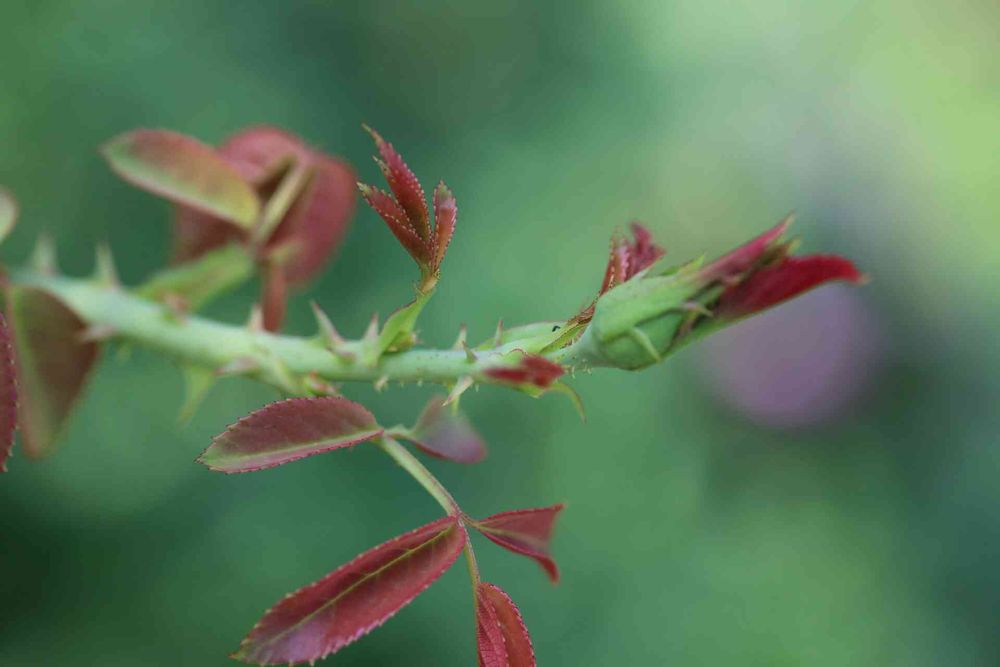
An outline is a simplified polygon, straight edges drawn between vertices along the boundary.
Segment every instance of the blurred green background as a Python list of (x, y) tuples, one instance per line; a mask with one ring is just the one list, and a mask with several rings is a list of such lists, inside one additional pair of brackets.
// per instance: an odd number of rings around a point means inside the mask
[[(991, 665), (1000, 662), (1000, 448), (997, 276), (1000, 269), (1000, 59), (996, 45), (997, 5), (989, 0), (852, 2), (464, 1), (380, 2), (56, 2), (4, 0), (0, 11), (0, 178), (22, 201), (22, 221), (1, 257), (20, 264), (43, 229), (55, 236), (65, 272), (89, 273), (96, 242), (110, 241), (125, 280), (134, 282), (167, 257), (169, 208), (112, 177), (94, 149), (120, 130), (168, 126), (214, 142), (248, 123), (276, 123), (353, 162), (367, 181), (378, 178), (360, 122), (369, 122), (397, 144), (426, 185), (443, 176), (458, 194), (459, 226), (440, 290), (423, 318), (423, 338), (449, 345), (461, 321), (484, 339), (501, 316), (509, 323), (570, 316), (599, 285), (609, 234), (635, 217), (645, 220), (677, 260), (724, 251), (796, 209), (805, 250), (848, 254), (874, 278), (863, 290), (829, 287), (727, 332), (643, 373), (604, 372), (576, 380), (590, 416), (583, 425), (563, 400), (484, 390), (463, 403), (493, 448), (482, 466), (431, 465), (473, 515), (567, 501), (555, 546), (565, 580), (552, 588), (533, 564), (477, 541), (484, 573), (520, 603), (542, 665)], [(106, 356), (56, 456), (37, 464), (16, 456), (0, 487), (0, 665), (220, 665), (268, 605), (374, 544), (438, 516), (436, 507), (409, 478), (369, 448), (319, 457), (259, 474), (229, 477), (210, 473), (191, 460), (224, 425), (274, 397), (268, 390), (235, 379), (218, 386), (189, 426), (176, 424), (182, 382), (171, 362), (137, 350), (128, 360)], [(457, 567), (385, 626), (327, 662), (338, 665), (467, 665), (475, 662), (472, 610), (464, 572)], [(373, 213), (361, 208), (338, 260), (310, 290), (347, 334), (359, 334), (372, 310), (388, 312), (405, 301), (416, 271)], [(388, 423), (411, 420), (431, 390), (351, 391)], [(214, 316), (240, 323), (255, 291), (252, 286), (211, 308)], [(306, 297), (293, 303), (289, 331), (311, 331)]]

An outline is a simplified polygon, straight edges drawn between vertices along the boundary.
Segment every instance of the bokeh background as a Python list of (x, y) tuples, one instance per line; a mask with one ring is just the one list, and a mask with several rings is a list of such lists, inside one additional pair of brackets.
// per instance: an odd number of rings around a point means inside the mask
[[(0, 178), (22, 200), (22, 221), (0, 256), (21, 263), (42, 229), (54, 235), (66, 273), (89, 273), (96, 242), (110, 241), (125, 281), (135, 282), (166, 258), (169, 207), (113, 178), (94, 150), (104, 139), (135, 126), (169, 127), (215, 142), (247, 123), (275, 123), (353, 161), (366, 180), (378, 177), (360, 122), (371, 123), (394, 141), (427, 184), (443, 176), (459, 196), (459, 230), (422, 329), (427, 342), (448, 345), (462, 321), (476, 338), (487, 338), (501, 315), (507, 323), (566, 317), (589, 299), (600, 281), (609, 234), (635, 217), (646, 221), (677, 259), (724, 251), (796, 209), (805, 250), (846, 253), (873, 277), (866, 288), (827, 287), (636, 374), (603, 372), (575, 382), (589, 409), (586, 425), (561, 398), (532, 399), (485, 389), (463, 403), (493, 448), (481, 466), (433, 465), (472, 514), (567, 501), (555, 546), (565, 581), (552, 588), (533, 564), (477, 541), (484, 571), (520, 603), (542, 665), (992, 665), (1000, 662), (1000, 382), (998, 278), (1000, 271), (1000, 56), (996, 45), (997, 5), (987, 0), (854, 2), (664, 2), (655, 0), (342, 2), (4, 1), (0, 10)], [(0, 665), (220, 665), (268, 605), (369, 547), (434, 517), (438, 510), (411, 481), (374, 451), (341, 452), (249, 476), (212, 475), (191, 460), (224, 425), (275, 396), (265, 389), (235, 379), (218, 386), (190, 425), (177, 425), (182, 380), (170, 362), (137, 349), (129, 358), (106, 356), (55, 457), (37, 464), (16, 456), (0, 485)], [(338, 665), (469, 665), (476, 659), (466, 575), (457, 567), (385, 626), (327, 662)], [(339, 259), (310, 290), (347, 334), (359, 334), (373, 309), (386, 313), (407, 299), (414, 268), (372, 212), (360, 209)], [(431, 390), (353, 391), (389, 423), (411, 420)], [(254, 287), (212, 307), (218, 318), (243, 322)], [(293, 304), (289, 331), (311, 331), (305, 297)]]

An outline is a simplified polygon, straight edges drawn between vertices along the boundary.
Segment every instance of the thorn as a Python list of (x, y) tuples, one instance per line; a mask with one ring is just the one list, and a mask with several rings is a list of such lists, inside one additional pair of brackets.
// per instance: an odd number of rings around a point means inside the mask
[(259, 370), (260, 366), (259, 362), (255, 359), (251, 357), (239, 357), (219, 368), (215, 372), (217, 376), (236, 375), (244, 375)]
[(113, 337), (117, 333), (117, 329), (112, 325), (104, 323), (100, 323), (89, 326), (79, 333), (77, 337), (80, 342), (101, 342)]
[(381, 393), (385, 389), (388, 384), (389, 380), (388, 376), (383, 375), (377, 379), (374, 383), (374, 387), (375, 391)]
[(57, 250), (54, 242), (51, 236), (47, 233), (43, 233), (38, 236), (35, 247), (30, 258), (30, 265), (38, 272), (44, 275), (51, 276), (58, 273)]
[(465, 324), (461, 324), (458, 335), (452, 347), (453, 350), (460, 350), (466, 348), (467, 332), (467, 328)]
[(468, 362), (472, 363), (476, 362), (478, 358), (471, 348), (463, 341), (463, 346), (466, 356)]
[(684, 311), (697, 313), (712, 318), (713, 314), (705, 305), (695, 302), (689, 301), (682, 304), (681, 309)]
[(455, 384), (448, 396), (442, 405), (448, 405), (457, 402), (461, 395), (473, 385), (475, 380), (470, 376), (462, 376)]
[(310, 304), (319, 329), (319, 334), (327, 348), (336, 353), (337, 349), (342, 347), (345, 341), (336, 329), (327, 315), (320, 307), (316, 301), (312, 300)]
[(94, 278), (99, 285), (108, 288), (115, 289), (119, 289), (121, 285), (115, 265), (110, 247), (107, 243), (103, 242), (96, 247)]
[(181, 295), (172, 292), (168, 292), (162, 296), (162, 301), (170, 313), (171, 317), (177, 321), (182, 323), (186, 320), (189, 313), (189, 305), (186, 299)]
[(503, 326), (503, 322), (502, 317), (498, 322), (498, 323), (494, 337), (494, 347), (499, 347), (501, 344), (504, 330)]
[(315, 394), (326, 396), (340, 396), (340, 387), (327, 382), (314, 371), (312, 371), (303, 378), (303, 384), (308, 390)]
[(379, 319), (377, 313), (373, 313), (371, 320), (363, 336), (363, 339), (368, 340), (375, 340), (378, 338), (379, 330)]
[(264, 331), (263, 318), (263, 313), (260, 304), (256, 303), (252, 307), (246, 325), (247, 329), (253, 333), (260, 333)]
[(187, 366), (182, 368), (186, 393), (185, 399), (178, 413), (178, 422), (184, 425), (188, 423), (217, 379), (216, 374), (206, 367), (198, 366)]

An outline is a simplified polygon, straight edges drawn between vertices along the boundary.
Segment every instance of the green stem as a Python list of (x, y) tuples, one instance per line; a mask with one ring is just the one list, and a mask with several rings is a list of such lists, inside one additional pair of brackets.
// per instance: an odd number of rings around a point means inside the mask
[(437, 501), (448, 514), (454, 516), (459, 515), (461, 511), (456, 501), (440, 482), (413, 454), (396, 440), (388, 436), (383, 436), (375, 441), (378, 447), (393, 459), (400, 466), (405, 470)]
[[(373, 363), (364, 363), (356, 356), (335, 354), (325, 347), (322, 338), (279, 335), (221, 323), (195, 316), (179, 316), (164, 304), (142, 298), (124, 289), (109, 287), (88, 279), (77, 279), (16, 269), (9, 275), (12, 282), (44, 289), (58, 297), (90, 327), (112, 332), (112, 337), (150, 348), (185, 364), (220, 369), (235, 364), (245, 369), (248, 376), (287, 390), (289, 377), (299, 379), (314, 375), (331, 382), (427, 382), (451, 385), (466, 377), (482, 382), (488, 380), (484, 373), (485, 368), (506, 363), (500, 358), (524, 347), (524, 340), (513, 340), (487, 350), (477, 350), (472, 360), (463, 349), (416, 349), (383, 355)], [(578, 344), (546, 355), (565, 363), (575, 358), (573, 351)], [(346, 346), (358, 346), (355, 341)]]

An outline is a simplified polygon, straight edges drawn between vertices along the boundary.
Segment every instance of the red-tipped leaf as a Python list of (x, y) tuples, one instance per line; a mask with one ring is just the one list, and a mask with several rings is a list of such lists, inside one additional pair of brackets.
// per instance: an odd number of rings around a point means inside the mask
[(7, 288), (8, 316), (12, 339), (19, 391), (18, 418), (24, 452), (30, 457), (37, 458), (50, 452), (82, 390), (98, 356), (98, 344), (82, 339), (87, 326), (76, 314), (50, 293), (33, 287), (12, 285)]
[(250, 185), (212, 148), (188, 136), (165, 130), (138, 130), (114, 137), (101, 151), (115, 172), (134, 185), (172, 201), (235, 224), (243, 228), (250, 228), (256, 220), (260, 209), (259, 200)]
[(249, 472), (277, 466), (306, 457), (358, 444), (379, 436), (383, 431), (369, 411), (359, 404), (340, 397), (320, 397), (316, 398), (294, 398), (273, 403), (250, 414), (229, 427), (226, 431), (213, 439), (212, 443), (197, 460), (213, 470), (228, 473)]
[(785, 232), (793, 221), (793, 216), (788, 216), (774, 227), (736, 249), (717, 259), (707, 266), (700, 270), (699, 275), (705, 282), (715, 281), (742, 274), (753, 268), (767, 251), (777, 246)]
[(762, 268), (752, 274), (744, 281), (726, 290), (720, 298), (716, 313), (718, 318), (736, 318), (758, 312), (797, 296), (807, 291), (832, 281), (863, 282), (864, 276), (853, 263), (846, 259), (835, 255), (813, 255), (800, 257), (784, 257), (776, 264)]
[(529, 634), (518, 609), (509, 596), (500, 588), (490, 583), (480, 582), (476, 590), (478, 659), (480, 667), (535, 667), (536, 661)]
[(428, 402), (413, 428), (408, 434), (401, 436), (429, 455), (460, 463), (471, 464), (480, 462), (486, 455), (486, 444), (461, 412), (457, 413), (444, 404), (446, 398), (438, 395)]
[(559, 581), (559, 572), (550, 552), (550, 544), (555, 520), (565, 505), (559, 504), (547, 507), (503, 512), (470, 524), (495, 543), (516, 553), (532, 558), (538, 562), (554, 584)]
[(264, 665), (311, 663), (341, 649), (382, 624), (439, 578), (459, 558), (468, 536), (457, 517), (448, 516), (393, 539), (364, 553), (320, 580), (287, 596), (267, 612), (243, 641), (232, 657), (248, 663)]
[(6, 464), (14, 444), (14, 437), (17, 421), (17, 392), (16, 373), (10, 335), (6, 321), (0, 313), (0, 472), (7, 472)]

